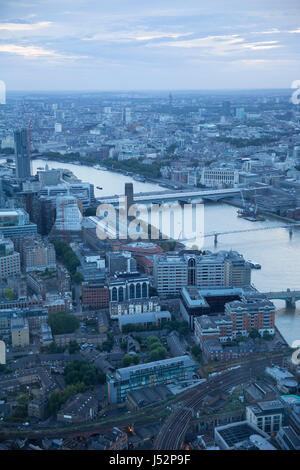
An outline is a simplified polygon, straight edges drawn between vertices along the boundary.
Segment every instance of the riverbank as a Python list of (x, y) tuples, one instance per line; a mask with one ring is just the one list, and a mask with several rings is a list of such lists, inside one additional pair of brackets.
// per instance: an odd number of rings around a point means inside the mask
[[(146, 180), (141, 182), (156, 184), (160, 185), (166, 188), (178, 190), (178, 184), (172, 182), (159, 177), (158, 178), (152, 177), (146, 174), (132, 171), (132, 168), (128, 169), (117, 168), (107, 165), (105, 161), (100, 161), (102, 167), (109, 171), (115, 173), (121, 174), (133, 178), (133, 179), (142, 177)], [(44, 155), (33, 155), (32, 160), (54, 161), (61, 163), (72, 164), (80, 166), (82, 165), (97, 169), (94, 165), (99, 165), (99, 160), (87, 161), (83, 159), (77, 160), (71, 160), (68, 158), (59, 157), (56, 155), (52, 155), (48, 157)], [(75, 158), (81, 158), (76, 156)], [(136, 180), (139, 181), (139, 179)]]
[[(293, 219), (283, 216), (281, 216), (272, 212), (267, 211), (259, 210), (259, 215), (264, 215), (271, 218), (293, 224), (300, 223), (300, 222), (297, 221)], [(224, 203), (238, 208), (242, 208), (243, 206), (241, 202), (233, 198), (229, 199), (223, 199), (222, 202), (224, 202)]]

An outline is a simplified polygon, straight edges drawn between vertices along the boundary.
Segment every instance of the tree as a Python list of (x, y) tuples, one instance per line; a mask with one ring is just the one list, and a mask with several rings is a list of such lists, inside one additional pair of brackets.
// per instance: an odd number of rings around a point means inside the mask
[(171, 321), (166, 322), (165, 327), (171, 331), (173, 330), (178, 331), (178, 332), (181, 338), (182, 337), (188, 335), (189, 331), (189, 327), (187, 322), (185, 321), (180, 322), (180, 321), (173, 320)]
[(153, 350), (150, 354), (150, 360), (153, 361), (158, 361), (160, 358), (159, 353), (157, 349)]
[(161, 346), (162, 346), (161, 342), (159, 340), (156, 342), (152, 342), (149, 346), (149, 348), (150, 352), (156, 349)]
[(253, 339), (261, 337), (260, 336), (260, 335), (257, 329), (252, 329), (250, 333), (249, 332), (249, 337)]
[(158, 337), (156, 336), (149, 336), (147, 340), (147, 346), (149, 347), (152, 345), (150, 344), (157, 343), (157, 341), (160, 345), (160, 341)]
[(140, 356), (136, 355), (133, 355), (132, 358), (133, 365), (134, 363), (135, 365), (139, 363), (140, 361)]
[(83, 280), (83, 278), (82, 274), (78, 271), (77, 270), (73, 277), (73, 281), (77, 284), (81, 284)]
[(72, 333), (80, 327), (80, 322), (77, 317), (71, 314), (64, 312), (58, 312), (50, 314), (47, 321), (51, 328), (53, 334), (63, 334)]
[(63, 402), (63, 397), (61, 393), (57, 391), (54, 391), (50, 394), (48, 406), (48, 411), (50, 415), (51, 415), (57, 412), (61, 406)]
[(87, 361), (83, 360), (78, 360), (70, 363), (65, 367), (64, 371), (64, 375), (65, 381), (67, 385), (74, 385), (81, 382), (87, 386), (92, 386), (98, 383), (105, 383), (105, 374), (101, 373), (98, 367), (93, 364), (91, 364)]
[(132, 356), (127, 354), (127, 355), (124, 356), (122, 361), (123, 367), (127, 367), (131, 365), (132, 361)]
[(70, 341), (69, 346), (69, 348), (68, 349), (70, 354), (74, 354), (76, 352), (80, 350), (80, 346), (76, 340), (72, 341)]
[(198, 346), (194, 345), (191, 349), (191, 351), (194, 356), (198, 362), (201, 362), (202, 358), (202, 352), (200, 346)]
[(57, 258), (61, 260), (68, 270), (72, 276), (74, 276), (76, 272), (77, 267), (80, 266), (80, 262), (77, 256), (70, 246), (65, 242), (61, 241), (62, 240), (53, 239), (52, 242), (54, 246), (56, 253)]
[(159, 339), (158, 338), (156, 342), (152, 341), (148, 346), (150, 350), (150, 359), (153, 361), (164, 359), (167, 353), (167, 351), (165, 347), (164, 347)]
[(8, 374), (12, 372), (12, 369), (8, 366), (5, 364), (0, 364), (0, 374)]
[(263, 339), (269, 341), (273, 339), (275, 335), (271, 335), (269, 332), (265, 331), (264, 331), (263, 335)]
[(8, 288), (5, 288), (4, 291), (4, 297), (8, 300), (14, 300), (14, 295), (12, 289)]

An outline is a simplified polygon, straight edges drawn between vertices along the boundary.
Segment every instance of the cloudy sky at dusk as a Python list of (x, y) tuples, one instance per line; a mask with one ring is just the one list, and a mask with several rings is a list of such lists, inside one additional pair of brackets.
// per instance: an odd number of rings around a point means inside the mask
[(294, 0), (150, 0), (0, 0), (0, 79), (5, 81), (8, 90), (151, 90), (278, 88), (289, 88), (293, 80), (300, 79), (300, 0)]

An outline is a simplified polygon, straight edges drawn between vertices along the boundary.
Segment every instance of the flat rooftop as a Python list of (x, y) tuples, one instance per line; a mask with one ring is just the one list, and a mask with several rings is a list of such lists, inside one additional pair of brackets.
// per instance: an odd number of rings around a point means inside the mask
[(130, 366), (125, 368), (117, 369), (116, 374), (118, 378), (122, 379), (129, 378), (132, 374), (136, 374), (140, 371), (145, 371), (149, 369), (155, 369), (167, 367), (172, 364), (183, 363), (185, 367), (190, 366), (196, 365), (198, 364), (187, 355), (183, 355), (185, 356), (180, 356), (152, 362), (148, 363), (140, 364), (134, 366)]
[(218, 433), (223, 439), (229, 447), (233, 447), (237, 444), (244, 441), (249, 440), (250, 436), (257, 434), (256, 428), (247, 422), (244, 421), (239, 423), (226, 426), (218, 428), (216, 428)]

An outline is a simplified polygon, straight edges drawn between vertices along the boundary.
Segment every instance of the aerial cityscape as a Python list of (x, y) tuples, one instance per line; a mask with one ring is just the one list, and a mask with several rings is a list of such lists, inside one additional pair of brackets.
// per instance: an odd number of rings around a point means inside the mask
[[(214, 0), (207, 7), (191, 0), (184, 11), (177, 1), (141, 5), (141, 12), (135, 13), (136, 1), (112, 1), (117, 11), (101, 2), (46, 2), (34, 0), (30, 5), (19, 1), (0, 4), (0, 450), (75, 450), (124, 451), (133, 456), (135, 451), (180, 451), (176, 464), (189, 452), (227, 450), (300, 450), (300, 88), (299, 59), (293, 48), (300, 34), (298, 2), (287, 1), (284, 14), (281, 2), (274, 1), (273, 17), (268, 17), (269, 0), (248, 2), (242, 7), (230, 0), (223, 22), (217, 11), (225, 2)], [(203, 77), (195, 86), (195, 60), (200, 60)], [(271, 84), (272, 66), (285, 69)], [(195, 31), (197, 14), (203, 23), (202, 37)], [(107, 22), (103, 30), (96, 29), (101, 13)], [(187, 76), (176, 68), (176, 51)], [(253, 61), (247, 71), (236, 62)], [(226, 66), (231, 62), (232, 82)], [(15, 5), (20, 7), (18, 20)]]

